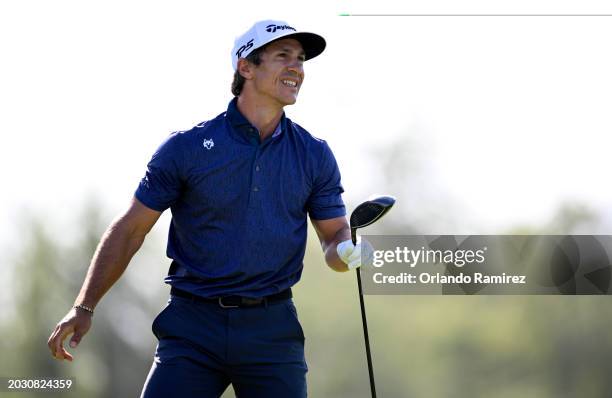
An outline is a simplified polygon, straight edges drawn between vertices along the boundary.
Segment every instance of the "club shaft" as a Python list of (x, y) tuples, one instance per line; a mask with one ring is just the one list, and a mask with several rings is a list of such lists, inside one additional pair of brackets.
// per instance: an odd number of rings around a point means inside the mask
[(370, 384), (371, 390), (371, 394), (372, 398), (376, 398), (376, 393), (373, 368), (370, 349), (369, 339), (365, 309), (362, 287), (361, 279), (360, 274), (360, 268), (356, 269), (359, 294), (361, 312), (364, 334), (366, 351)]

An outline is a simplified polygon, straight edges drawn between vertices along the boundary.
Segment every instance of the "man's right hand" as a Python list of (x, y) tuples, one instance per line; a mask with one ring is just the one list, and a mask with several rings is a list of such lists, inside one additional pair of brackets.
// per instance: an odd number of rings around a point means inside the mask
[(54, 358), (61, 360), (65, 359), (72, 361), (73, 357), (69, 352), (65, 350), (63, 343), (66, 338), (72, 334), (70, 341), (70, 347), (74, 348), (78, 345), (82, 338), (90, 329), (92, 320), (92, 314), (82, 309), (72, 308), (66, 315), (57, 325), (48, 340), (48, 346)]
[[(141, 246), (146, 236), (160, 216), (161, 212), (150, 209), (134, 197), (128, 209), (113, 221), (101, 239), (90, 265), (86, 278), (75, 302), (91, 306), (100, 301), (103, 296), (119, 278), (128, 265), (132, 257)], [(54, 358), (61, 360), (65, 359), (72, 361), (74, 357), (64, 349), (63, 342), (69, 335), (73, 335), (70, 341), (70, 347), (75, 348), (91, 326), (92, 313), (82, 308), (72, 308), (57, 325), (48, 340), (48, 346)]]

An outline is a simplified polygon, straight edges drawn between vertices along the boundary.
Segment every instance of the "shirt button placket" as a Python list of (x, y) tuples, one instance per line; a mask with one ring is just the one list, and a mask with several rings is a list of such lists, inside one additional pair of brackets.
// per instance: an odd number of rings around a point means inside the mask
[(258, 163), (257, 163), (261, 153), (261, 149), (258, 147), (255, 153), (254, 170), (252, 173), (252, 185), (251, 190), (250, 207), (258, 207), (260, 202), (258, 193), (260, 189), (260, 183), (259, 179), (260, 173), (259, 175), (260, 167)]

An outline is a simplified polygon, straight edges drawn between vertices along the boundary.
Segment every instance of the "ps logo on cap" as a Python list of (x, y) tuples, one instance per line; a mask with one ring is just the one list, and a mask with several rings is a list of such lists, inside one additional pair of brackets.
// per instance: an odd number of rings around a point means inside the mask
[(253, 43), (254, 39), (251, 39), (244, 45), (240, 47), (236, 53), (237, 58), (241, 58), (243, 52), (249, 49), (253, 46)]
[(231, 55), (233, 70), (237, 69), (238, 59), (247, 57), (253, 51), (281, 38), (292, 38), (299, 41), (303, 48), (305, 53), (306, 60), (312, 59), (322, 53), (326, 45), (325, 39), (321, 36), (314, 33), (298, 31), (286, 22), (282, 21), (266, 20), (257, 22), (246, 32), (236, 39)]

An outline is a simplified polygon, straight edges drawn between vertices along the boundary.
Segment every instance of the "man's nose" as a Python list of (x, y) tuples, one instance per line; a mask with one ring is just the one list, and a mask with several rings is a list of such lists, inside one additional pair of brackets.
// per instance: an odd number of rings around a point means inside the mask
[(288, 70), (297, 74), (298, 75), (304, 74), (303, 73), (303, 66), (302, 61), (296, 58), (295, 60), (288, 65)]

